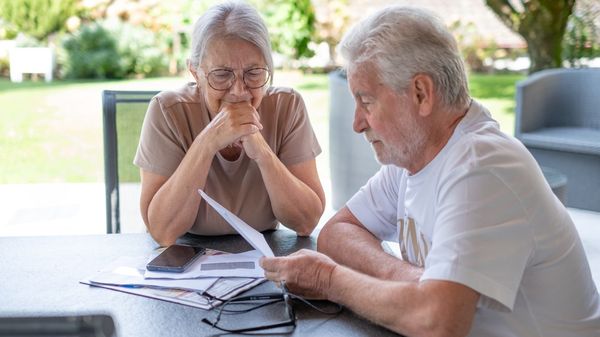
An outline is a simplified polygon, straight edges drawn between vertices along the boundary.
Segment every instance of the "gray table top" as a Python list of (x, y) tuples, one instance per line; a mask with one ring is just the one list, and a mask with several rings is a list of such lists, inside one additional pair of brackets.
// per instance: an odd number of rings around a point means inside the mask
[[(119, 337), (138, 336), (202, 336), (219, 335), (219, 331), (200, 322), (203, 317), (214, 318), (214, 312), (163, 301), (80, 284), (82, 280), (121, 256), (137, 256), (151, 253), (158, 246), (148, 234), (114, 234), (110, 235), (29, 237), (0, 237), (0, 317), (40, 316), (96, 314), (101, 313), (113, 316)], [(325, 316), (301, 304), (294, 304), (299, 324), (291, 336), (397, 336), (390, 331), (372, 324), (346, 309), (336, 317)], [(286, 255), (302, 248), (315, 249), (315, 238), (298, 237), (290, 230), (278, 230), (264, 234), (276, 255)], [(203, 237), (189, 235), (178, 240), (183, 243), (192, 243), (231, 252), (241, 252), (252, 248), (239, 236)], [(255, 292), (275, 291), (275, 286), (267, 281), (250, 291)], [(243, 319), (261, 322), (265, 319), (249, 313)]]

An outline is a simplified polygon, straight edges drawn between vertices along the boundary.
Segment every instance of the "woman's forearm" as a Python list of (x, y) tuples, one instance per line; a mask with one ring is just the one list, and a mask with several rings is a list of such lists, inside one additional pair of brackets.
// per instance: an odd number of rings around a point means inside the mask
[[(313, 180), (317, 180), (312, 185), (312, 187), (297, 177), (273, 154), (261, 159), (258, 163), (271, 203), (274, 214), (279, 221), (300, 235), (310, 235), (316, 226), (324, 210), (324, 198), (322, 189), (317, 175)], [(299, 171), (311, 169), (309, 164), (304, 167), (299, 168)]]
[(184, 158), (174, 173), (156, 193), (150, 202), (148, 209), (148, 230), (155, 240), (162, 246), (173, 244), (177, 238), (186, 233), (193, 225), (197, 215), (201, 198), (196, 190), (204, 188), (210, 167), (215, 153), (207, 143), (202, 141), (204, 137), (199, 136), (192, 145)]

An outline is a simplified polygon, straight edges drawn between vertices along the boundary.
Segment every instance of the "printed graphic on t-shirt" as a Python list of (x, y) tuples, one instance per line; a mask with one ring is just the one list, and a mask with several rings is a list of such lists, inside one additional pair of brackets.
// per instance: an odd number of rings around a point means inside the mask
[(430, 245), (415, 223), (414, 219), (407, 216), (398, 220), (399, 229), (399, 242), (402, 259), (412, 264), (420, 267), (424, 267), (425, 261), (430, 248)]

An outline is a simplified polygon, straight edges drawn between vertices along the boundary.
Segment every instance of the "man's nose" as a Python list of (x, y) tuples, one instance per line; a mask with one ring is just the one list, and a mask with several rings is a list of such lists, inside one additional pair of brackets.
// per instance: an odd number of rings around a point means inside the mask
[(353, 130), (357, 133), (361, 133), (368, 129), (368, 124), (360, 108), (357, 103), (357, 108), (356, 106), (355, 110), (353, 125)]

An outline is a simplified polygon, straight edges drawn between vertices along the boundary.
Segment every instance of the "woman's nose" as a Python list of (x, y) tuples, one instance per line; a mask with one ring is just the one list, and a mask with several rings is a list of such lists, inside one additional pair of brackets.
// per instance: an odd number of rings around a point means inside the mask
[(230, 93), (237, 96), (241, 96), (248, 93), (250, 91), (249, 90), (245, 83), (244, 84), (243, 76), (236, 76), (233, 84), (229, 91), (230, 91)]

